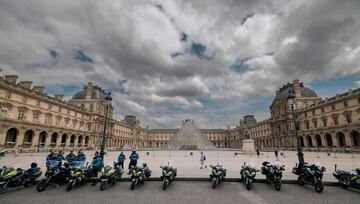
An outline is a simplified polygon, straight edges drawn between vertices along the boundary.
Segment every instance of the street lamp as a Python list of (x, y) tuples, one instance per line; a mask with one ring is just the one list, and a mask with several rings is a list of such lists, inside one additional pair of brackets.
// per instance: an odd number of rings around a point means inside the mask
[(292, 113), (293, 122), (294, 126), (294, 130), (297, 141), (297, 153), (299, 162), (299, 166), (303, 166), (305, 162), (304, 163), (304, 158), (301, 145), (300, 144), (300, 140), (297, 129), (296, 124), (295, 113), (294, 109), (295, 101), (295, 96), (292, 91), (289, 91), (287, 98), (287, 100), (291, 107)]
[(106, 129), (108, 121), (107, 122), (108, 118), (108, 113), (109, 107), (111, 104), (112, 99), (111, 94), (111, 92), (108, 92), (107, 96), (105, 98), (106, 111), (105, 114), (104, 126), (102, 138), (102, 141), (100, 153), (100, 157), (104, 160), (104, 156), (105, 152), (104, 152), (106, 140)]

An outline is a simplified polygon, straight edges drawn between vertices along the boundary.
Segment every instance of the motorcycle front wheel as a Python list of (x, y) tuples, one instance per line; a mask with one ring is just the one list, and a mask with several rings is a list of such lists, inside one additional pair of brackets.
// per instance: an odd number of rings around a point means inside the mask
[(105, 190), (106, 182), (102, 181), (104, 182), (101, 182), (100, 187), (101, 192), (102, 191)]
[(163, 183), (163, 190), (165, 191), (169, 183), (168, 180), (165, 179)]
[(299, 176), (297, 180), (298, 184), (302, 186), (304, 185), (304, 180), (302, 176)]
[(246, 178), (245, 177), (245, 181), (246, 189), (249, 190), (250, 190), (251, 186), (251, 182)]
[(215, 189), (216, 187), (217, 182), (216, 181), (214, 178), (212, 181), (212, 188)]
[(132, 190), (134, 190), (136, 183), (135, 185), (135, 181), (132, 181), (130, 188)]
[(4, 183), (6, 184), (0, 186), (0, 194), (1, 194), (5, 193), (8, 189), (9, 187), (8, 186), (8, 182)]
[(274, 184), (275, 186), (275, 190), (280, 191), (281, 187), (281, 181), (280, 180), (276, 180)]
[(37, 186), (37, 188), (36, 188), (38, 192), (42, 192), (43, 191), (47, 188), (48, 184), (48, 180), (46, 179), (42, 179), (44, 180), (41, 180)]
[(324, 189), (324, 185), (323, 185), (322, 181), (318, 181), (314, 184), (314, 188), (317, 193), (321, 193)]

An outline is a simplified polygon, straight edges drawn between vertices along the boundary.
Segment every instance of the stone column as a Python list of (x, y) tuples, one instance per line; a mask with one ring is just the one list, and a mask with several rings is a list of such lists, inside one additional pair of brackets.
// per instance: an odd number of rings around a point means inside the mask
[(23, 128), (19, 128), (19, 132), (16, 138), (16, 143), (14, 147), (16, 148), (21, 147), (22, 147), (22, 144), (24, 136), (24, 132)]
[(51, 138), (51, 134), (47, 133), (45, 141), (44, 149), (45, 148), (50, 146)]
[(349, 131), (345, 133), (345, 144), (346, 142), (345, 146), (353, 146), (350, 135), (350, 132)]

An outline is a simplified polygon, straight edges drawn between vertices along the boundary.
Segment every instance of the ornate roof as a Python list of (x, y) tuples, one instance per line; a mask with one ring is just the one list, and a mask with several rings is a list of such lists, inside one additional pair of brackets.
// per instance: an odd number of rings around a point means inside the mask
[[(105, 99), (106, 95), (107, 95), (105, 91), (105, 90), (100, 87), (96, 86), (93, 86), (92, 92), (91, 99)], [(72, 99), (86, 99), (86, 94), (88, 86), (84, 86), (84, 88), (73, 95)]]

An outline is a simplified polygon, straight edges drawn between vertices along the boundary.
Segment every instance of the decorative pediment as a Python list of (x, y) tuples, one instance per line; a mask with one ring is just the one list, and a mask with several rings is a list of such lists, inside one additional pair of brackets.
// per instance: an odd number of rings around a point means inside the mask
[(11, 110), (12, 106), (13, 105), (8, 102), (0, 102), (0, 108), (8, 108), (6, 109)]
[(18, 109), (19, 112), (27, 112), (29, 109), (27, 107), (23, 106), (19, 106)]

